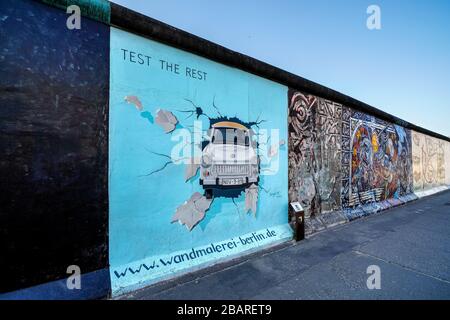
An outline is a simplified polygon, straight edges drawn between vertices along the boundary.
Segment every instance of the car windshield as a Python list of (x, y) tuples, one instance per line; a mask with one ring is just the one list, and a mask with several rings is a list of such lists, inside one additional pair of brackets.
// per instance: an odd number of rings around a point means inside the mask
[(249, 130), (244, 130), (233, 128), (215, 128), (214, 133), (212, 139), (212, 143), (217, 144), (231, 144), (249, 146), (250, 141)]

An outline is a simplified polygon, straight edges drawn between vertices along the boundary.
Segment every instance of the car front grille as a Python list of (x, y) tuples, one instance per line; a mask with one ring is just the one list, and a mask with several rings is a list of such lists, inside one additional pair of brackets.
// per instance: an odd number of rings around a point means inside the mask
[(249, 165), (215, 165), (213, 168), (213, 173), (217, 175), (248, 175), (249, 173)]

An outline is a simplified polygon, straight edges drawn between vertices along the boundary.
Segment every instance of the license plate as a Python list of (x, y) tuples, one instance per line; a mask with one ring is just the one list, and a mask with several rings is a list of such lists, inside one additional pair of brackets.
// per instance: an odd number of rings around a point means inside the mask
[(238, 185), (243, 184), (243, 179), (241, 178), (226, 178), (222, 179), (222, 184), (225, 185)]

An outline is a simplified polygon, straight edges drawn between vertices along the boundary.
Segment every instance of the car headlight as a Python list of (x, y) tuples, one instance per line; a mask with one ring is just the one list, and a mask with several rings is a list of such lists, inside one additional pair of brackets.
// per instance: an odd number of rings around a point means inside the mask
[(202, 158), (202, 165), (203, 167), (207, 167), (211, 166), (212, 162), (212, 161), (211, 157), (207, 155), (203, 155)]

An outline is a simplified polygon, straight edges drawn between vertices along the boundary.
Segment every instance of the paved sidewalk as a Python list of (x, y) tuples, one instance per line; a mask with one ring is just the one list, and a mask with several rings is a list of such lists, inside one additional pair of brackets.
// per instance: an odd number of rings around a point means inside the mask
[[(289, 244), (275, 251), (257, 255), (221, 270), (212, 268), (187, 279), (182, 278), (169, 284), (150, 287), (122, 297), (122, 299), (367, 299), (450, 299), (450, 191), (446, 191), (385, 212), (361, 219), (315, 235), (308, 239), (295, 244)], [(368, 276), (366, 272), (369, 265), (378, 265), (381, 270), (381, 290), (368, 290), (366, 283)]]

